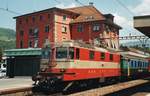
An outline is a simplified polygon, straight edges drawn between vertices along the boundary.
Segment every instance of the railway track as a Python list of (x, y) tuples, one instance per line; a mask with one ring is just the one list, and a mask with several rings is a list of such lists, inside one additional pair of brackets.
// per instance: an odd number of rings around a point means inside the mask
[[(74, 92), (76, 93), (66, 94), (69, 96), (101, 96), (110, 94), (123, 90), (134, 87), (139, 86), (140, 86), (149, 82), (149, 79), (140, 79), (138, 80), (134, 80), (126, 82), (114, 84), (113, 85), (109, 85), (98, 88), (91, 89), (82, 91)], [(7, 90), (2, 90), (0, 91), (0, 95), (7, 96), (40, 96), (44, 94), (40, 93), (32, 93), (32, 87), (25, 87), (21, 88), (15, 88)], [(50, 96), (65, 96), (61, 93), (56, 93), (54, 94), (50, 94)]]

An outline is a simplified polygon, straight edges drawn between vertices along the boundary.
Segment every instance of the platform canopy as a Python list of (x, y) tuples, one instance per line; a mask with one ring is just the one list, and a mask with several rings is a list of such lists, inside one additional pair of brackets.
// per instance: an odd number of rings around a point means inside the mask
[(41, 48), (27, 48), (25, 49), (13, 49), (5, 50), (4, 53), (5, 56), (28, 56), (31, 55), (29, 56), (33, 55), (31, 56), (36, 55), (41, 55), (42, 51), (41, 52)]
[(134, 19), (134, 28), (135, 28), (147, 36), (150, 37), (150, 15), (146, 15), (142, 16), (135, 16)]

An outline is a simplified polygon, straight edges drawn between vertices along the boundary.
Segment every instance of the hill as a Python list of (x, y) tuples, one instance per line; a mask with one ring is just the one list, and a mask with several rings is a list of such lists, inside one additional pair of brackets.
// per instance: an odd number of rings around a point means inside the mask
[(15, 48), (15, 42), (16, 32), (14, 30), (6, 28), (0, 28), (0, 48), (4, 50), (5, 49), (10, 49)]
[(16, 32), (14, 30), (6, 28), (0, 28), (0, 40), (8, 41), (11, 40), (15, 40)]

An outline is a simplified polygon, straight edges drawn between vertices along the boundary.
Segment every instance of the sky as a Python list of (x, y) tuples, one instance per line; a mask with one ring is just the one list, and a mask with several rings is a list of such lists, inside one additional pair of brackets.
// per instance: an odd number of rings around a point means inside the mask
[[(33, 12), (50, 8), (55, 7), (64, 8), (75, 7), (89, 4), (89, 2), (93, 2), (95, 7), (101, 12), (104, 14), (112, 13), (115, 17), (115, 23), (119, 25), (123, 28), (120, 32), (120, 36), (126, 36), (130, 34), (131, 32), (131, 35), (143, 35), (133, 27), (133, 17), (135, 16), (146, 15), (150, 14), (150, 0), (0, 0), (0, 27), (8, 28), (16, 30), (15, 29), (16, 24), (15, 23), (15, 19), (13, 19), (13, 17), (29, 13)], [(14, 11), (12, 12), (9, 12), (4, 9), (12, 10), (10, 11)], [(83, 4), (81, 4), (75, 1), (78, 1), (82, 3)], [(12, 13), (15, 12), (15, 13), (16, 14)], [(122, 3), (119, 3), (120, 2)]]

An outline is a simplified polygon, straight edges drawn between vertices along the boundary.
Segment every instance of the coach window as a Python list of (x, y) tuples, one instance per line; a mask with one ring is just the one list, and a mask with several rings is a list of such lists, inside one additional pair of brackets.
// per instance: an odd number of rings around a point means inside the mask
[(110, 60), (113, 61), (113, 54), (110, 54)]
[(93, 60), (94, 58), (94, 51), (90, 51), (89, 54), (90, 59)]
[(134, 67), (134, 64), (132, 60), (131, 63), (131, 67)]
[(74, 48), (69, 48), (69, 59), (74, 59)]
[(101, 55), (101, 59), (104, 60), (105, 58), (105, 53), (102, 52)]
[(135, 66), (137, 69), (138, 65), (137, 67), (137, 61), (133, 61), (135, 62)]
[(145, 63), (145, 67), (148, 67), (148, 63), (146, 61)]
[(143, 68), (145, 68), (144, 63), (143, 61), (142, 64)]
[(79, 59), (80, 57), (80, 51), (78, 47), (76, 50), (76, 59)]
[(138, 67), (140, 67), (140, 61), (138, 61)]

